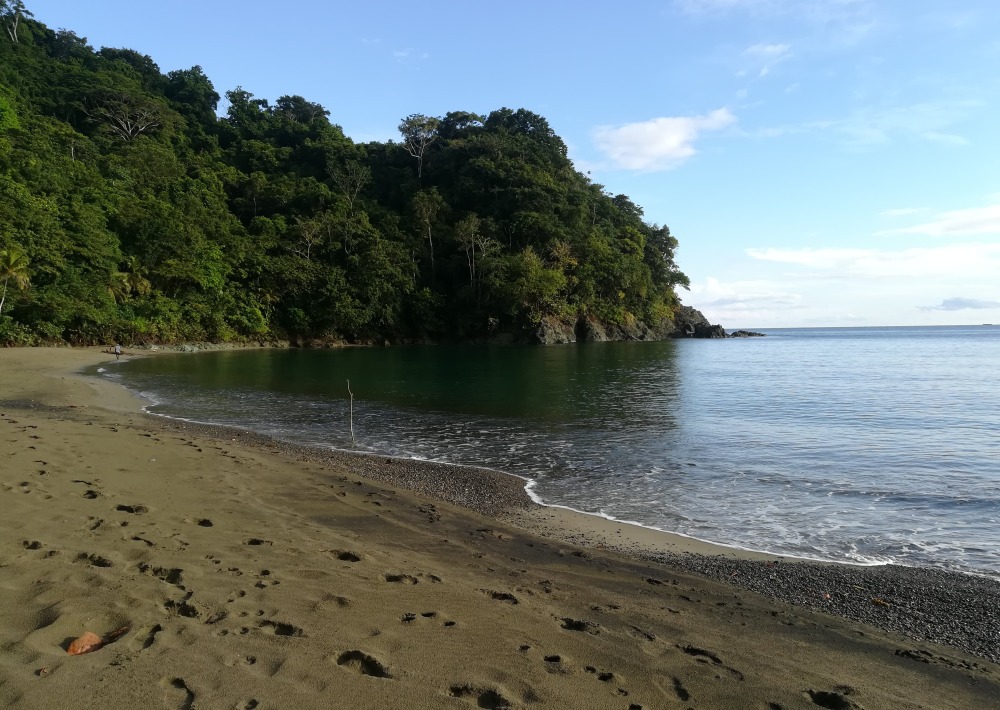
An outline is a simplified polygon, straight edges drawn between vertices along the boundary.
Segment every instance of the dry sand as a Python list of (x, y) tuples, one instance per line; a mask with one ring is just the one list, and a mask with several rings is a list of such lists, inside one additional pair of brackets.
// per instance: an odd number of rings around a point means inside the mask
[[(1000, 708), (1000, 668), (984, 659), (781, 602), (654, 562), (640, 562), (608, 549), (612, 544), (675, 551), (698, 547), (692, 540), (640, 531), (559, 511), (500, 505), (529, 529), (479, 512), (389, 484), (399, 463), (372, 458), (365, 464), (375, 480), (357, 475), (358, 467), (304, 456), (299, 450), (155, 420), (139, 413), (139, 403), (114, 385), (75, 377), (74, 370), (109, 358), (95, 350), (13, 349), (0, 355), (0, 708), (456, 708), (810, 708)], [(89, 630), (104, 636), (123, 626), (129, 632), (94, 653), (70, 657), (65, 650), (72, 639)]]

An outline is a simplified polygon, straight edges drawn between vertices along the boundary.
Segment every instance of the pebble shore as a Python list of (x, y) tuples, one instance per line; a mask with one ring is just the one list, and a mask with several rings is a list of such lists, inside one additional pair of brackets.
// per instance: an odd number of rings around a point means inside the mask
[[(889, 565), (873, 567), (800, 561), (769, 562), (689, 553), (681, 554), (645, 553), (622, 549), (622, 554), (679, 570), (702, 575), (781, 601), (835, 615), (919, 640), (947, 645), (1000, 664), (1000, 581), (946, 570)], [(493, 470), (301, 446), (239, 429), (189, 423), (152, 416), (150, 420), (165, 428), (225, 440), (311, 462), (328, 464), (374, 481), (396, 486), (470, 509), (488, 517), (503, 518), (506, 513), (538, 507), (524, 491), (524, 479)], [(925, 651), (900, 650), (917, 660), (931, 662)]]
[(810, 608), (920, 640), (951, 646), (1000, 664), (1000, 582), (992, 579), (932, 568), (889, 565), (871, 567), (801, 561), (769, 562), (690, 554), (661, 554), (643, 557), (675, 568), (704, 575), (781, 601)]

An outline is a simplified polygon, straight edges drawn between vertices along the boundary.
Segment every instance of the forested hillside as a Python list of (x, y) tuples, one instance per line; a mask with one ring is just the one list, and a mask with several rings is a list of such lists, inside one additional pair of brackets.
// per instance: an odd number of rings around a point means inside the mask
[(151, 58), (133, 49), (94, 48), (70, 30), (52, 30), (34, 20), (21, 1), (0, 0), (0, 287), (0, 344), (64, 341), (78, 343), (288, 339), (303, 343), (502, 338), (531, 339), (541, 323), (595, 323), (622, 333), (667, 333), (678, 304), (674, 289), (688, 282), (672, 260), (676, 243), (666, 226), (646, 224), (641, 209), (623, 195), (613, 196), (573, 168), (564, 144), (541, 115), (504, 108), (483, 115), (458, 110), (439, 118), (415, 115), (402, 119), (397, 142), (356, 144), (331, 120), (325, 108), (298, 96), (282, 96), (272, 103), (238, 88), (226, 92), (225, 116), (216, 114), (221, 97), (200, 67), (162, 72)]

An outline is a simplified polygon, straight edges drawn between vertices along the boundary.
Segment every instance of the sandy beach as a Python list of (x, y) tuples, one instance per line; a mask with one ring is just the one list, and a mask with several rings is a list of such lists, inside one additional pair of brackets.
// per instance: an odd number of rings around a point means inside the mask
[[(0, 349), (0, 707), (117, 709), (424, 708), (816, 709), (1000, 708), (1000, 595), (996, 581), (920, 570), (813, 565), (725, 548), (531, 503), (518, 479), (495, 472), (306, 450), (250, 434), (159, 419), (141, 413), (141, 402), (114, 385), (73, 374), (113, 357), (91, 349)], [(69, 643), (89, 630), (110, 641), (91, 654), (68, 655)]]

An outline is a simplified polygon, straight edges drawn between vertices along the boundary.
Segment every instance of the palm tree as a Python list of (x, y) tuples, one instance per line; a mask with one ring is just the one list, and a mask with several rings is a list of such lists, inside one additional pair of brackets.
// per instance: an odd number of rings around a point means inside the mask
[(146, 277), (148, 270), (144, 267), (136, 256), (129, 256), (126, 260), (126, 267), (128, 270), (123, 274), (125, 285), (129, 293), (141, 295), (149, 294), (151, 290), (151, 283)]
[(8, 283), (12, 280), (15, 286), (20, 290), (25, 290), (29, 284), (28, 264), (29, 260), (25, 252), (16, 247), (11, 247), (7, 249), (0, 250), (0, 278), (3, 282), (2, 291), (0, 298), (0, 315), (2, 313), (7, 291)]

